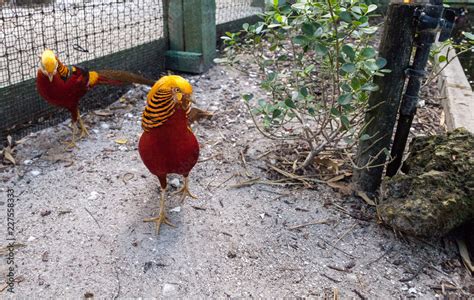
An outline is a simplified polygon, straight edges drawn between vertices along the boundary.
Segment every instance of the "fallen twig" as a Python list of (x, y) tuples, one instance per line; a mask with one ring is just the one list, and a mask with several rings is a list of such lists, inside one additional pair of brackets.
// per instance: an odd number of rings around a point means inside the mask
[(343, 233), (333, 245), (334, 246), (341, 240), (351, 231), (353, 230), (353, 229), (357, 224), (358, 223), (354, 224), (352, 225), (354, 226), (352, 226)]
[(99, 227), (100, 229), (101, 227), (101, 226), (97, 220), (87, 208), (84, 208), (88, 214), (89, 214)]
[(287, 228), (290, 230), (292, 230), (308, 226), (320, 224), (327, 224), (331, 221), (329, 219), (325, 219), (327, 220), (315, 221), (298, 225), (295, 225)]
[(342, 280), (338, 280), (331, 277), (323, 273), (319, 273), (324, 277), (325, 277), (330, 280), (336, 283), (340, 283), (341, 281)]

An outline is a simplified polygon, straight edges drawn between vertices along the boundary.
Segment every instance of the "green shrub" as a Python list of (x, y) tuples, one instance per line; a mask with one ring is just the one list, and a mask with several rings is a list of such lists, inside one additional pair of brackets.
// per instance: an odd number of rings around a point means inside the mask
[(254, 25), (244, 24), (243, 30), (237, 33), (227, 33), (223, 38), (226, 45), (226, 62), (238, 67), (241, 55), (250, 56), (259, 68), (262, 88), (272, 96), (253, 101), (253, 95), (247, 93), (243, 96), (253, 115), (259, 129), (265, 135), (273, 139), (304, 140), (311, 151), (300, 167), (306, 167), (312, 162), (314, 157), (323, 150), (351, 146), (357, 138), (368, 139), (368, 136), (358, 136), (369, 94), (378, 88), (372, 82), (373, 76), (383, 76), (386, 59), (377, 57), (377, 52), (370, 42), (378, 28), (369, 24), (369, 18), (378, 7), (373, 4), (368, 5), (355, 0), (333, 0), (323, 1), (300, 0), (279, 7), (276, 0), (273, 8), (262, 14), (262, 21)]

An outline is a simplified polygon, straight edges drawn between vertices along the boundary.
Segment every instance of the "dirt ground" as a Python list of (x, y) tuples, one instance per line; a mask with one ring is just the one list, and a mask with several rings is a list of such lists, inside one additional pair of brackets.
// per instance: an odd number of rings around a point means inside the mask
[[(449, 240), (422, 240), (398, 235), (377, 223), (374, 212), (360, 199), (341, 196), (325, 185), (320, 184), (311, 189), (289, 186), (255, 184), (238, 188), (232, 186), (253, 178), (265, 179), (268, 175), (265, 153), (282, 146), (263, 138), (256, 130), (240, 98), (241, 93), (258, 90), (255, 82), (226, 67), (216, 66), (203, 76), (187, 76), (194, 86), (198, 106), (216, 112), (214, 118), (193, 126), (201, 146), (200, 161), (191, 173), (191, 188), (199, 200), (187, 199), (182, 203), (169, 192), (167, 203), (170, 219), (177, 227), (163, 226), (158, 236), (153, 225), (142, 220), (157, 213), (159, 196), (158, 180), (143, 165), (137, 151), (137, 142), (142, 130), (139, 125), (146, 92), (144, 86), (132, 90), (106, 110), (85, 115), (85, 121), (90, 127), (91, 137), (78, 143), (79, 148), (67, 153), (62, 142), (71, 135), (67, 122), (31, 135), (15, 149), (18, 166), (0, 169), (1, 190), (0, 217), (5, 225), (7, 188), (13, 189), (18, 197), (15, 208), (15, 236), (20, 246), (15, 253), (16, 273), (15, 295), (8, 293), (1, 284), (6, 279), (7, 267), (3, 258), (0, 271), (0, 297), (74, 298), (89, 297), (106, 298), (155, 297), (159, 298), (192, 297), (330, 297), (383, 299), (412, 297), (431, 299), (445, 295), (468, 295), (474, 291), (474, 284), (460, 262), (454, 243)], [(6, 246), (6, 227), (1, 225), (1, 247)], [(175, 177), (169, 177), (172, 184), (176, 185)]]

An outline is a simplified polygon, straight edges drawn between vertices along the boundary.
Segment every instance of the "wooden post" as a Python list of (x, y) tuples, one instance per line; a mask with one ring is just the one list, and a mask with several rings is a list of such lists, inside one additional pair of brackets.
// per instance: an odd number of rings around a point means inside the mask
[(169, 42), (170, 49), (166, 54), (166, 68), (178, 71), (193, 73), (201, 73), (206, 71), (211, 66), (215, 56), (216, 46), (216, 24), (215, 17), (216, 7), (215, 0), (168, 0), (168, 18)]
[(366, 134), (372, 138), (359, 142), (356, 160), (357, 167), (354, 172), (354, 182), (359, 190), (372, 194), (379, 188), (386, 160), (385, 149), (389, 150), (405, 80), (405, 71), (409, 66), (415, 30), (414, 13), (416, 6), (392, 3), (389, 7), (379, 50), (379, 56), (387, 60), (386, 68), (392, 71), (383, 77), (375, 77), (374, 83), (378, 85), (379, 90), (371, 93), (368, 103), (368, 110), (365, 117), (365, 127), (362, 134)]

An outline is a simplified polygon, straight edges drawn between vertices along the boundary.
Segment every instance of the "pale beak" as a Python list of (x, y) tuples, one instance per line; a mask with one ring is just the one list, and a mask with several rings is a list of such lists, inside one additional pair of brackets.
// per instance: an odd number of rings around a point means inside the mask
[(48, 73), (48, 75), (47, 75), (50, 82), (52, 82), (54, 77), (54, 74)]

